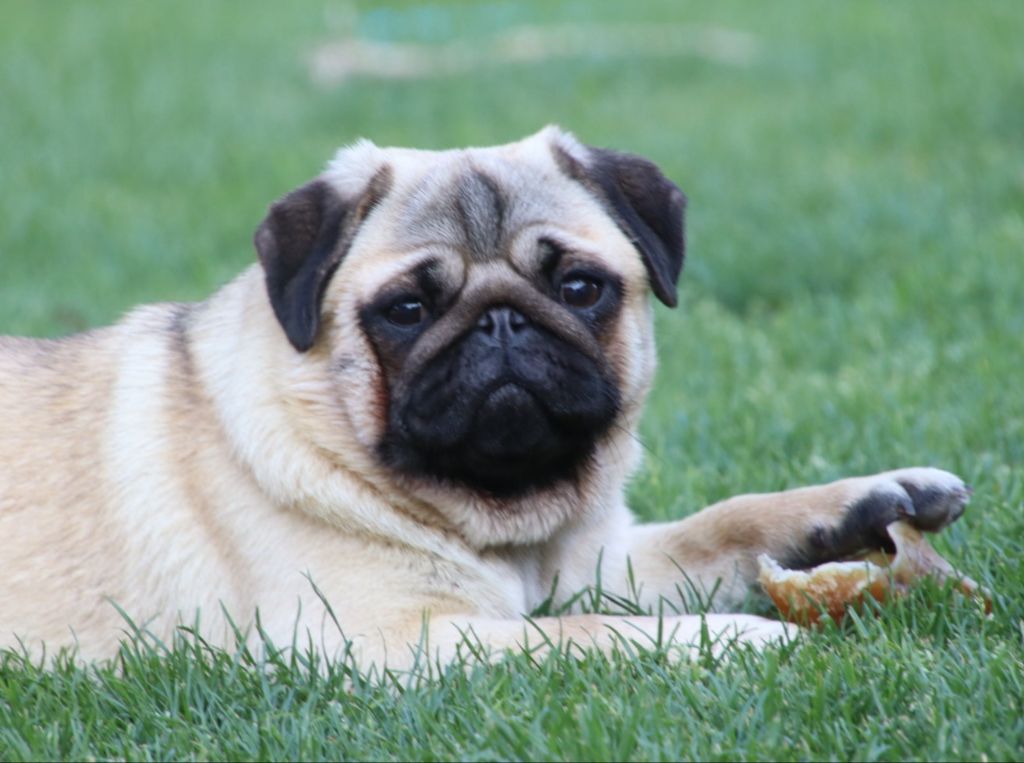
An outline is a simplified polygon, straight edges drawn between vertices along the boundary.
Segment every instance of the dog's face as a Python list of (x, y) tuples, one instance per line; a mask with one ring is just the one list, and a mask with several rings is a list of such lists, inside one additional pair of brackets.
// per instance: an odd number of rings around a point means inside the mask
[(551, 127), (519, 143), (493, 148), (438, 152), (380, 149), (366, 142), (340, 152), (323, 176), (277, 202), (255, 236), (272, 306), (294, 350), (329, 374), (347, 427), (377, 465), (399, 483), (446, 495), (474, 496), (513, 513), (526, 500), (571, 485), (578, 494), (616, 432), (629, 434), (650, 381), (654, 363), (648, 292), (672, 306), (683, 257), (683, 195), (652, 164), (640, 158), (586, 147)]

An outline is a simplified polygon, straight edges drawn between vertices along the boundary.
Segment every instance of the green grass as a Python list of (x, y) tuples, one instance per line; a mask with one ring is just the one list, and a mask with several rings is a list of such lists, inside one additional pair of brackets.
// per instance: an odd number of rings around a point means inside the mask
[(756, 44), (751, 61), (730, 63), (694, 55), (619, 58), (601, 54), (410, 81), (363, 79), (328, 88), (311, 82), (303, 57), (353, 23), (334, 4), (316, 3), (50, 4), (9, 1), (0, 24), (0, 332), (52, 336), (108, 322), (139, 301), (201, 298), (254, 259), (249, 239), (269, 201), (315, 174), (336, 146), (364, 134), (380, 143), (436, 147), (504, 142), (558, 121), (588, 142), (648, 154), (689, 193), (691, 245), (679, 312), (658, 311), (661, 369), (642, 433), (649, 455), (631, 490), (633, 506), (646, 518), (678, 517), (731, 493), (784, 488), (905, 465), (934, 464), (958, 471), (977, 493), (967, 516), (938, 541), (940, 549), (998, 593), (991, 620), (944, 591), (922, 590), (881, 618), (872, 613), (777, 652), (669, 666), (657, 652), (630, 659), (512, 658), (497, 667), (451, 670), (431, 682), (385, 685), (363, 682), (340, 667), (309, 671), (299, 651), (260, 665), (245, 655), (208, 651), (186, 638), (167, 652), (129, 645), (118, 662), (85, 669), (65, 661), (45, 670), (7, 652), (0, 659), (0, 759), (58, 758), (797, 759), (1020, 759), (1024, 757), (1024, 167), (1024, 14), (1014, 2), (801, 3), (492, 3), (361, 5), (356, 27), (363, 37), (436, 43), (491, 34), (519, 24), (555, 24), (581, 19), (710, 25), (749, 33)]

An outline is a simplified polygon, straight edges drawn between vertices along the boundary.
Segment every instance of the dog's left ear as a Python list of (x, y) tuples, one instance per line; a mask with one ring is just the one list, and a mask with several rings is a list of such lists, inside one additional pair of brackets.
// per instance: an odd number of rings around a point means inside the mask
[(276, 316), (291, 344), (301, 353), (313, 346), (320, 323), (321, 306), (326, 286), (348, 250), (359, 226), (372, 208), (385, 194), (390, 183), (390, 171), (386, 167), (377, 173), (360, 196), (351, 200), (343, 199), (329, 183), (322, 179), (315, 180), (293, 191), (272, 205), (268, 214), (255, 233), (254, 241), (264, 272), (269, 299)]
[(640, 156), (611, 150), (577, 145), (586, 155), (580, 157), (580, 152), (556, 143), (554, 147), (559, 164), (569, 175), (589, 188), (603, 201), (610, 214), (641, 255), (654, 293), (668, 307), (677, 306), (677, 284), (683, 265), (685, 253), (684, 217), (686, 198), (682, 191), (666, 177), (654, 163)]

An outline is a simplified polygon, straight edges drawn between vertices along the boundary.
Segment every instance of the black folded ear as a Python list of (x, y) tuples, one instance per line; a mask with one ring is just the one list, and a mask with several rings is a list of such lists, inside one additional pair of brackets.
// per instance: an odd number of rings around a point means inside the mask
[(386, 167), (379, 171), (359, 198), (345, 201), (325, 180), (315, 180), (293, 191), (272, 205), (268, 214), (255, 233), (254, 241), (264, 272), (270, 303), (287, 337), (296, 350), (304, 353), (313, 345), (319, 328), (321, 306), (326, 286), (347, 252), (360, 224), (372, 208), (385, 194), (390, 183), (390, 171)]
[(683, 266), (685, 252), (684, 216), (686, 199), (682, 191), (664, 175), (656, 165), (643, 157), (606, 149), (587, 147), (588, 158), (583, 162), (556, 144), (554, 148), (560, 165), (569, 175), (589, 188), (603, 201), (614, 220), (638, 250), (648, 273), (653, 293), (670, 308), (677, 305), (677, 282)]

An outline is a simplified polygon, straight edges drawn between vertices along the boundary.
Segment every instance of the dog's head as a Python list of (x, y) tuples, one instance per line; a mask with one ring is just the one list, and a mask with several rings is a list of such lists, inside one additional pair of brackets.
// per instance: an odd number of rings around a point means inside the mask
[(553, 127), (518, 143), (492, 148), (434, 152), (379, 148), (365, 141), (340, 151), (323, 175), (274, 204), (255, 236), (272, 308), (295, 352), (316, 361), (331, 377), (337, 405), (346, 409), (346, 425), (378, 466), (406, 488), (469, 499), (513, 514), (568, 487), (579, 496), (599, 468), (630, 461), (620, 440), (632, 430), (655, 367), (648, 292), (673, 307), (684, 254), (683, 195), (651, 162), (636, 156), (587, 147)]

